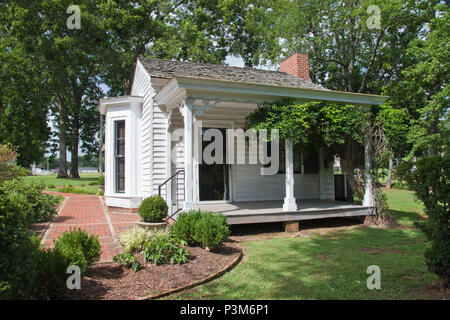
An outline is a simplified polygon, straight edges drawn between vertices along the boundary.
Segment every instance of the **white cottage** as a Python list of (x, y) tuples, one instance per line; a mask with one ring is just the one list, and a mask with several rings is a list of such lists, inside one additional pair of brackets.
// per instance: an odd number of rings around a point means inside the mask
[[(315, 100), (366, 106), (382, 104), (386, 98), (381, 96), (332, 91), (310, 82), (308, 56), (298, 52), (281, 62), (281, 71), (270, 71), (219, 65), (141, 58), (137, 61), (131, 95), (104, 99), (100, 103), (99, 110), (105, 116), (105, 201), (108, 206), (135, 210), (145, 197), (161, 194), (169, 204), (170, 214), (176, 216), (177, 211), (197, 208), (225, 213), (230, 224), (282, 221), (290, 228), (297, 228), (299, 220), (341, 216), (365, 216), (373, 213), (374, 202), (370, 182), (366, 187), (363, 206), (335, 201), (333, 163), (326, 163), (321, 150), (307, 158), (295, 151), (291, 141), (285, 141), (280, 159), (280, 170), (274, 175), (261, 175), (262, 164), (237, 164), (235, 160), (228, 164), (211, 164), (199, 163), (194, 156), (207, 146), (202, 142), (196, 150), (194, 141), (205, 132), (199, 128), (214, 128), (224, 133), (224, 152), (227, 159), (238, 156), (230, 129), (243, 128), (246, 116), (256, 109), (259, 104), (289, 98), (302, 102)], [(369, 177), (370, 158), (366, 153), (366, 173)], [(370, 139), (366, 139), (366, 150), (369, 150)]]

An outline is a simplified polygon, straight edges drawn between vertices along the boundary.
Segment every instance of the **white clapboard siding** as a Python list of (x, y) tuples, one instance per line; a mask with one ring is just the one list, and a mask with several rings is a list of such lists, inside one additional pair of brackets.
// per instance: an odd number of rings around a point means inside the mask
[(141, 193), (144, 198), (151, 195), (152, 169), (152, 164), (151, 160), (152, 152), (152, 138), (150, 134), (151, 130), (152, 116), (152, 97), (154, 93), (154, 90), (151, 85), (151, 80), (149, 75), (139, 61), (138, 61), (135, 72), (131, 95), (143, 97), (141, 128), (141, 153), (142, 157), (140, 163), (140, 187)]

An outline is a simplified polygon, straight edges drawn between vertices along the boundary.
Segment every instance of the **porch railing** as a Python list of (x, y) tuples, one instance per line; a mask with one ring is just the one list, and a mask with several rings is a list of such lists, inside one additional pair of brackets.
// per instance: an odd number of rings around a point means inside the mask
[[(166, 190), (165, 195), (165, 200), (169, 207), (169, 215), (167, 220), (171, 219), (171, 218), (175, 220), (174, 216), (183, 209), (180, 207), (179, 200), (185, 200), (184, 199), (184, 169), (177, 171), (170, 177), (158, 186), (158, 194), (160, 197), (162, 193), (162, 189), (164, 186)], [(174, 200), (172, 197), (168, 200), (168, 194), (172, 195), (172, 188), (175, 183), (175, 187)], [(180, 198), (179, 190), (182, 190), (182, 199)], [(181, 175), (183, 179), (181, 183), (180, 182)], [(182, 184), (182, 188), (178, 188), (180, 184)]]

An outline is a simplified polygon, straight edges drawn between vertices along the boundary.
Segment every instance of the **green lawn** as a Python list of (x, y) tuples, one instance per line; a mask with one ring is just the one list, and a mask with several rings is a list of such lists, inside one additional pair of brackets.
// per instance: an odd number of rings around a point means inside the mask
[[(70, 178), (58, 179), (56, 174), (49, 175), (45, 176), (28, 176), (24, 178), (26, 182), (44, 183), (48, 186), (53, 186), (58, 187), (71, 185), (75, 187), (75, 190), (80, 190), (83, 192), (90, 194), (96, 194), (99, 189), (98, 184), (99, 173), (80, 173), (80, 179), (74, 179)], [(47, 190), (54, 191), (58, 191), (58, 188), (47, 188)]]
[[(169, 299), (339, 299), (398, 299), (421, 298), (414, 291), (437, 279), (434, 275), (427, 271), (423, 254), (426, 244), (426, 238), (419, 230), (412, 228), (403, 228), (391, 229), (359, 227), (353, 229), (343, 228), (334, 233), (312, 236), (308, 238), (296, 237), (241, 243), (245, 250), (245, 258), (236, 268), (219, 279), (196, 288), (186, 293), (169, 297)], [(394, 214), (403, 225), (411, 227), (414, 220), (423, 219), (422, 206), (415, 202), (412, 191), (394, 189), (387, 191), (388, 201)], [(369, 290), (365, 284), (369, 275), (365, 272), (370, 265), (378, 265), (381, 270), (381, 290)]]

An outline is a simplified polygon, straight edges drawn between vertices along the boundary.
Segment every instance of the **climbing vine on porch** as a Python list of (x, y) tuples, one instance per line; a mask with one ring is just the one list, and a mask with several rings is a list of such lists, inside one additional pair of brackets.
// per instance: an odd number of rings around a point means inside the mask
[(377, 214), (371, 223), (395, 224), (395, 220), (390, 213), (382, 193), (378, 187), (379, 183), (378, 164), (383, 160), (383, 153), (379, 150), (384, 150), (386, 142), (380, 130), (380, 126), (367, 118), (367, 113), (358, 106), (343, 104), (334, 104), (322, 102), (311, 102), (300, 104), (288, 99), (274, 103), (266, 103), (259, 106), (254, 112), (247, 116), (245, 127), (254, 129), (258, 131), (263, 129), (267, 130), (278, 129), (280, 139), (291, 139), (298, 148), (306, 153), (324, 147), (325, 161), (329, 161), (336, 155), (340, 160), (343, 173), (348, 174), (349, 182), (359, 198), (362, 199), (364, 194), (364, 177), (362, 173), (364, 169), (364, 128), (369, 125), (372, 142), (372, 170), (374, 197), (377, 204)]

